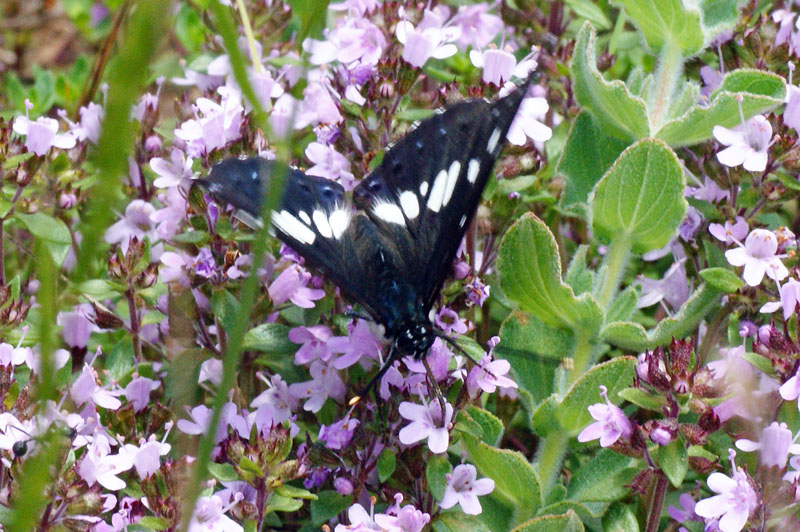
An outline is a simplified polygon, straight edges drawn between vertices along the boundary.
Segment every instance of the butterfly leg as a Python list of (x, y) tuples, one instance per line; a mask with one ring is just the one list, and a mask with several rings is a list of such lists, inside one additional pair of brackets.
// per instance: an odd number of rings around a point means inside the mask
[[(394, 362), (399, 356), (396, 346), (392, 344), (390, 351), (385, 362), (378, 372), (368, 383), (362, 390), (360, 394), (351, 398), (347, 405), (352, 406), (358, 403), (361, 399), (369, 393), (392, 366)], [(380, 401), (379, 394), (376, 390), (376, 400)]]
[(445, 400), (440, 388), (437, 383), (432, 371), (426, 358), (422, 358), (423, 364), (426, 370), (427, 377), (433, 389), (434, 394), (437, 398), (441, 407), (442, 419), (444, 419), (445, 413)]

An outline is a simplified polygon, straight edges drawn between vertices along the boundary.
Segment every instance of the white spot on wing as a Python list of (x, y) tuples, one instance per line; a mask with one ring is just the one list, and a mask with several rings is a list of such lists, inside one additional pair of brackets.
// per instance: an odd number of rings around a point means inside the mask
[(310, 226), (312, 222), (308, 214), (304, 211), (299, 211), (298, 214), (299, 218), (307, 225)]
[(405, 215), (410, 220), (416, 218), (419, 213), (419, 204), (415, 193), (410, 191), (406, 191), (400, 194), (400, 204)]
[(397, 205), (387, 202), (382, 202), (374, 205), (372, 210), (373, 214), (383, 221), (405, 226), (405, 219), (401, 210)]
[(350, 221), (350, 211), (343, 208), (340, 208), (333, 212), (329, 217), (329, 222), (334, 238), (339, 239), (349, 225)]
[(463, 228), (467, 218), (467, 216), (463, 214), (459, 222), (459, 227)]
[(292, 214), (285, 210), (278, 212), (273, 211), (271, 217), (273, 224), (280, 230), (287, 235), (304, 244), (309, 245), (313, 243), (316, 235), (313, 231)]
[(494, 152), (500, 139), (500, 134), (501, 132), (499, 128), (495, 128), (489, 138), (487, 145), (487, 152), (492, 153)]
[(460, 174), (461, 167), (461, 163), (458, 161), (453, 161), (450, 166), (448, 170), (448, 175), (445, 192), (442, 202), (443, 205), (447, 205), (449, 201), (452, 196), (456, 183)]
[(426, 205), (432, 212), (438, 212), (441, 208), (443, 202), (448, 176), (448, 172), (445, 170), (441, 170), (436, 177)]
[(469, 160), (467, 178), (470, 183), (475, 183), (477, 177), (480, 170), (480, 161), (474, 158)]
[(426, 195), (428, 191), (428, 186), (429, 186), (427, 181), (423, 181), (420, 185), (419, 190), (422, 197), (426, 196)]
[(318, 231), (323, 237), (327, 238), (331, 238), (333, 234), (332, 230), (325, 212), (322, 210), (318, 209), (314, 211), (312, 215), (314, 223)]

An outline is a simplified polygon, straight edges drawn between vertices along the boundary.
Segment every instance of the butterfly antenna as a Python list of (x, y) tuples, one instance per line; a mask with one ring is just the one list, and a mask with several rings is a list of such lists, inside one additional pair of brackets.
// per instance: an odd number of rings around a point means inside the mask
[(443, 332), (438, 330), (433, 330), (434, 335), (440, 338), (451, 346), (457, 351), (461, 354), (470, 358), (471, 358), (469, 354), (459, 345), (458, 345), (456, 341), (447, 335)]
[(385, 362), (378, 372), (368, 383), (362, 390), (359, 395), (355, 396), (348, 401), (348, 406), (354, 406), (359, 402), (368, 394), (392, 366), (395, 360), (398, 358), (396, 346), (392, 344), (390, 351)]

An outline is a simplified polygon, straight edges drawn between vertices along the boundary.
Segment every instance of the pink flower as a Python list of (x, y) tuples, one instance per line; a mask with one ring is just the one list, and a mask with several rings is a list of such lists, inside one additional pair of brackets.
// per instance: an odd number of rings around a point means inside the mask
[(426, 63), (429, 58), (444, 59), (450, 57), (456, 53), (458, 49), (452, 42), (460, 36), (460, 30), (453, 28), (446, 29), (435, 23), (443, 23), (433, 11), (426, 10), (425, 18), (418, 27), (405, 20), (398, 23), (396, 29), (396, 36), (399, 42), (404, 44), (402, 58), (411, 65), (420, 68)]
[(150, 204), (140, 199), (136, 199), (129, 203), (122, 218), (107, 229), (105, 235), (106, 241), (110, 244), (119, 243), (123, 253), (127, 253), (128, 246), (131, 239), (136, 237), (141, 243), (147, 236), (153, 243), (157, 238), (151, 219), (152, 214), (155, 212), (155, 208)]
[(334, 351), (330, 346), (329, 342), (332, 338), (333, 334), (329, 327), (322, 325), (315, 325), (310, 327), (300, 326), (290, 329), (288, 336), (293, 343), (302, 344), (295, 354), (295, 363), (299, 365), (303, 365), (318, 359), (324, 361), (328, 361)]
[[(705, 176), (702, 186), (696, 187), (686, 187), (684, 195), (690, 197), (700, 200), (706, 201), (710, 203), (714, 203), (729, 199), (730, 192), (719, 187), (716, 182)], [(720, 224), (712, 224), (716, 226)]]
[(401, 443), (405, 445), (411, 445), (425, 439), (428, 439), (428, 446), (431, 452), (438, 454), (446, 452), (449, 444), (449, 430), (453, 416), (453, 406), (445, 401), (445, 414), (443, 419), (440, 402), (436, 399), (428, 403), (423, 399), (423, 405), (407, 402), (400, 403), (398, 410), (401, 416), (412, 422), (400, 430), (398, 437)]
[(297, 265), (290, 265), (271, 284), (268, 289), (270, 297), (275, 305), (281, 304), (288, 300), (294, 304), (302, 308), (314, 308), (313, 301), (321, 299), (325, 296), (325, 290), (309, 288), (306, 286), (311, 279), (311, 274)]
[(158, 188), (166, 188), (176, 186), (187, 182), (191, 179), (193, 174), (192, 165), (193, 159), (190, 157), (186, 157), (183, 151), (177, 148), (172, 150), (170, 157), (170, 161), (160, 157), (155, 157), (151, 159), (149, 164), (153, 170), (159, 177), (154, 180), (153, 185)]
[(334, 149), (333, 146), (327, 145), (317, 142), (311, 142), (306, 148), (305, 153), (308, 158), (314, 165), (305, 172), (309, 175), (313, 175), (327, 178), (341, 183), (347, 191), (352, 189), (354, 184), (354, 177), (350, 171), (350, 163), (348, 159)]
[[(188, 527), (188, 532), (243, 532), (243, 527), (230, 518), (225, 515), (226, 508), (223, 508), (222, 500), (216, 495), (201, 497), (197, 500), (192, 517)], [(234, 504), (239, 501), (234, 501)]]
[(464, 513), (470, 515), (478, 515), (483, 510), (477, 497), (493, 492), (495, 485), (491, 478), (476, 479), (478, 470), (471, 464), (462, 464), (455, 467), (452, 472), (446, 475), (447, 483), (443, 497), (440, 503), (440, 508), (447, 509), (459, 504)]
[(600, 395), (605, 399), (606, 404), (598, 403), (588, 406), (589, 413), (596, 421), (582, 430), (577, 438), (579, 442), (587, 442), (598, 438), (601, 447), (607, 447), (612, 445), (620, 438), (629, 439), (632, 433), (632, 427), (630, 422), (627, 417), (621, 409), (610, 402), (607, 396), (607, 388), (604, 386), (600, 386)]
[(371, 360), (378, 360), (380, 355), (381, 347), (380, 343), (371, 330), (369, 322), (360, 319), (353, 325), (348, 326), (349, 335), (345, 337), (337, 337), (331, 338), (328, 344), (330, 350), (334, 353), (342, 353), (334, 362), (335, 369), (344, 369), (353, 365), (358, 362), (363, 358)]
[(741, 450), (747, 452), (760, 451), (759, 459), (762, 464), (768, 467), (775, 466), (781, 469), (785, 469), (789, 453), (796, 455), (800, 454), (800, 444), (794, 444), (792, 432), (785, 423), (773, 422), (763, 430), (760, 441), (754, 441), (747, 439), (740, 439), (735, 442), (736, 447)]
[(731, 129), (720, 126), (713, 127), (713, 136), (723, 145), (729, 147), (717, 153), (717, 158), (721, 164), (731, 167), (742, 165), (746, 170), (760, 172), (765, 170), (768, 157), (767, 151), (772, 137), (772, 126), (763, 115), (755, 115), (741, 125)]
[(223, 87), (218, 90), (223, 96), (220, 104), (207, 98), (198, 98), (195, 104), (198, 111), (197, 118), (185, 121), (174, 132), (177, 137), (189, 143), (193, 155), (205, 154), (239, 139), (241, 135), (241, 127), (244, 119), (243, 115), (244, 109), (241, 104), (241, 97), (238, 91)]
[(25, 100), (26, 112), (26, 116), (22, 117), (18, 117), (14, 120), (13, 129), (17, 134), (26, 136), (25, 147), (30, 151), (39, 156), (44, 156), (52, 146), (63, 149), (70, 149), (76, 145), (76, 140), (72, 133), (58, 134), (59, 126), (57, 120), (47, 117), (40, 117), (35, 121), (28, 119), (28, 112), (33, 106), (28, 99)]
[(121, 452), (115, 455), (110, 455), (110, 446), (105, 438), (95, 438), (92, 444), (86, 449), (86, 453), (78, 467), (78, 472), (91, 488), (96, 482), (108, 490), (117, 491), (126, 487), (126, 483), (116, 475), (133, 468), (133, 461), (129, 454)]
[(80, 406), (90, 401), (95, 405), (99, 407), (111, 410), (116, 410), (121, 406), (121, 402), (117, 397), (123, 392), (120, 390), (108, 390), (98, 384), (98, 376), (94, 369), (86, 363), (81, 374), (75, 381), (70, 389), (70, 394), (75, 403)]
[(120, 450), (120, 454), (126, 454), (133, 464), (140, 479), (144, 479), (153, 474), (159, 469), (161, 464), (160, 457), (168, 454), (171, 448), (170, 444), (157, 441), (155, 435), (151, 435), (148, 440), (142, 440), (138, 446), (131, 444), (127, 444)]
[(344, 383), (338, 373), (331, 364), (316, 359), (311, 365), (309, 371), (313, 380), (292, 384), (288, 387), (292, 396), (298, 399), (307, 399), (303, 406), (304, 410), (316, 413), (321, 409), (328, 397), (330, 397), (339, 402), (343, 402), (346, 389)]
[(707, 519), (714, 518), (720, 518), (718, 528), (723, 532), (738, 532), (742, 530), (747, 522), (751, 513), (758, 505), (758, 495), (754, 489), (750, 478), (744, 470), (736, 466), (733, 460), (735, 452), (731, 449), (730, 458), (733, 470), (732, 478), (720, 472), (715, 472), (709, 475), (707, 482), (710, 489), (718, 494), (717, 495), (698, 501), (695, 507), (695, 511), (698, 515)]
[(731, 244), (732, 243), (738, 243), (745, 238), (748, 232), (748, 225), (742, 216), (738, 216), (734, 225), (730, 221), (726, 221), (724, 225), (713, 223), (709, 224), (709, 231), (714, 237), (723, 242)]
[(352, 438), (354, 432), (360, 423), (357, 419), (351, 419), (348, 414), (342, 419), (328, 426), (322, 425), (320, 429), (318, 437), (319, 441), (324, 442), (327, 449), (340, 450), (346, 448), (349, 444)]
[(470, 5), (462, 5), (450, 21), (449, 24), (458, 28), (460, 34), (455, 43), (463, 50), (470, 46), (479, 49), (486, 47), (502, 32), (505, 26), (503, 21), (499, 16), (488, 13), (490, 6), (487, 2)]
[[(789, 401), (800, 398), (800, 368), (798, 371), (782, 385), (780, 386), (779, 391), (780, 394), (783, 399)], [(798, 400), (798, 409), (800, 409), (800, 400)]]
[(528, 138), (536, 142), (544, 142), (548, 140), (552, 137), (552, 130), (542, 122), (549, 108), (546, 100), (541, 97), (527, 97), (521, 103), (516, 116), (509, 129), (507, 136), (509, 143), (521, 146), (525, 144)]
[(480, 390), (489, 393), (494, 393), (498, 387), (507, 388), (518, 388), (517, 384), (512, 380), (506, 376), (510, 369), (510, 363), (505, 359), (492, 360), (490, 356), (484, 356), (478, 365), (474, 366), (470, 371), (466, 382), (468, 391), (471, 398), (477, 397)]
[(758, 286), (761, 282), (765, 273), (771, 278), (777, 281), (785, 279), (788, 275), (788, 271), (776, 253), (778, 246), (777, 238), (774, 233), (765, 229), (754, 229), (748, 236), (744, 244), (734, 249), (729, 250), (724, 254), (729, 263), (734, 266), (744, 266), (743, 279), (750, 286)]
[(126, 387), (124, 392), (127, 400), (132, 404), (135, 412), (139, 412), (145, 409), (148, 405), (151, 392), (159, 388), (160, 382), (144, 377), (134, 377)]

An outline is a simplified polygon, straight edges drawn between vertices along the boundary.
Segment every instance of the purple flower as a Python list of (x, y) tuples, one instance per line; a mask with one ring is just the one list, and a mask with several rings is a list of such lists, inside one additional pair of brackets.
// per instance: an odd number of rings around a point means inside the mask
[(702, 186), (696, 187), (686, 187), (684, 194), (686, 197), (690, 197), (711, 203), (715, 203), (724, 200), (728, 200), (730, 196), (730, 192), (719, 187), (715, 181), (705, 176)]
[(326, 64), (336, 60), (352, 69), (360, 65), (376, 66), (387, 45), (385, 36), (381, 30), (366, 18), (358, 17), (348, 17), (336, 28), (328, 32), (327, 40), (321, 41), (307, 38), (303, 43), (303, 49), (311, 54), (309, 60), (312, 64), (319, 65)]
[(160, 258), (161, 266), (159, 269), (159, 275), (162, 282), (167, 283), (176, 282), (186, 288), (190, 288), (190, 281), (187, 274), (187, 270), (191, 267), (193, 261), (192, 257), (188, 256), (183, 252), (175, 252), (167, 251), (162, 254)]
[(336, 151), (332, 146), (322, 144), (318, 142), (311, 142), (306, 149), (305, 153), (308, 158), (314, 165), (305, 172), (309, 175), (313, 175), (327, 178), (341, 183), (346, 190), (352, 190), (354, 183), (354, 177), (350, 171), (350, 162), (341, 154)]
[[(520, 146), (524, 145), (528, 138), (536, 142), (544, 142), (548, 140), (552, 137), (552, 130), (542, 122), (549, 108), (547, 101), (541, 97), (527, 97), (521, 103), (516, 116), (510, 127), (506, 137), (509, 143)], [(504, 91), (501, 90), (501, 97)]]
[(44, 156), (52, 146), (63, 149), (70, 149), (76, 145), (76, 140), (72, 133), (58, 134), (59, 126), (57, 120), (47, 117), (40, 117), (35, 121), (28, 119), (28, 112), (33, 106), (26, 98), (25, 102), (26, 110), (26, 116), (15, 118), (13, 125), (13, 131), (20, 135), (26, 135), (25, 147), (30, 151), (39, 156)]
[(483, 282), (478, 276), (474, 276), (464, 287), (464, 289), (467, 294), (467, 306), (477, 305), (480, 308), (489, 297), (491, 287), (483, 283)]
[(338, 11), (347, 10), (349, 15), (354, 16), (361, 16), (374, 12), (380, 5), (380, 0), (344, 0), (343, 2), (329, 5), (330, 10)]
[(221, 104), (207, 98), (199, 98), (195, 104), (199, 113), (195, 119), (189, 119), (174, 131), (175, 136), (189, 143), (192, 155), (199, 155), (208, 153), (240, 138), (244, 109), (241, 104), (241, 97), (238, 91), (223, 87), (217, 90), (223, 95)]
[(734, 249), (726, 251), (725, 256), (729, 263), (734, 266), (744, 266), (743, 278), (749, 286), (758, 286), (762, 281), (764, 274), (777, 281), (785, 279), (788, 275), (788, 271), (776, 253), (778, 246), (777, 238), (774, 233), (765, 229), (754, 229), (747, 237), (744, 244)]
[(637, 308), (645, 308), (666, 300), (672, 309), (678, 309), (689, 298), (689, 286), (687, 282), (686, 273), (684, 266), (685, 258), (674, 263), (667, 271), (661, 280), (654, 280), (638, 275), (636, 283), (641, 286), (641, 293), (637, 301)]
[(779, 388), (779, 392), (782, 398), (787, 401), (798, 399), (798, 409), (800, 409), (800, 385), (800, 368), (794, 375), (790, 378)]
[(154, 180), (153, 185), (158, 188), (167, 188), (187, 183), (191, 180), (193, 174), (192, 167), (193, 159), (190, 157), (186, 157), (184, 152), (180, 149), (174, 148), (171, 152), (170, 161), (160, 157), (155, 157), (150, 160), (149, 164), (153, 170), (159, 177)]
[(335, 369), (344, 369), (350, 367), (364, 358), (372, 360), (378, 360), (380, 356), (381, 345), (372, 332), (369, 322), (360, 319), (353, 325), (348, 326), (349, 333), (347, 337), (335, 337), (330, 339), (328, 346), (332, 353), (342, 353), (334, 362)]
[(713, 135), (721, 144), (729, 147), (717, 153), (717, 158), (723, 165), (731, 167), (742, 165), (747, 171), (760, 172), (765, 170), (768, 157), (767, 151), (772, 135), (772, 126), (763, 115), (756, 115), (731, 130), (720, 126), (714, 126)]
[(153, 475), (161, 466), (160, 457), (168, 454), (171, 448), (170, 444), (160, 442), (156, 439), (155, 435), (151, 435), (148, 440), (142, 440), (139, 447), (132, 444), (126, 444), (120, 450), (120, 455), (126, 454), (133, 464), (140, 479), (143, 480), (149, 476)]
[(219, 496), (213, 495), (209, 496), (200, 497), (195, 505), (194, 512), (188, 527), (188, 532), (243, 532), (243, 527), (225, 515), (225, 509)]
[(133, 461), (127, 453), (121, 452), (115, 455), (110, 455), (110, 446), (105, 438), (96, 438), (87, 449), (78, 467), (78, 474), (90, 487), (97, 483), (110, 491), (117, 491), (126, 487), (126, 483), (116, 475), (133, 468)]
[(721, 85), (724, 76), (718, 71), (706, 65), (700, 68), (700, 74), (703, 84), (700, 92), (701, 96), (708, 97)]
[(507, 46), (503, 49), (491, 48), (483, 52), (476, 50), (472, 50), (469, 55), (471, 63), (475, 66), (483, 69), (482, 77), (483, 83), (492, 84), (498, 87), (503, 87), (513, 77), (524, 78), (538, 66), (535, 57), (539, 51), (535, 49), (518, 64), (511, 47)]
[[(179, 186), (167, 188), (166, 192), (158, 195), (158, 199), (165, 207), (157, 210), (151, 214), (150, 219), (156, 226), (156, 234), (163, 240), (169, 240), (179, 232), (185, 219), (187, 202), (184, 194)], [(213, 208), (213, 204), (209, 204), (209, 212)]]
[(620, 438), (629, 439), (632, 433), (632, 427), (630, 422), (622, 410), (610, 402), (607, 396), (607, 387), (600, 385), (600, 394), (605, 400), (607, 404), (599, 403), (593, 404), (588, 407), (590, 415), (597, 421), (583, 429), (577, 438), (579, 442), (587, 442), (598, 438), (601, 447), (607, 447), (612, 445)]
[(298, 404), (297, 400), (291, 395), (288, 384), (277, 374), (266, 380), (263, 376), (259, 377), (267, 384), (268, 388), (260, 394), (250, 403), (250, 407), (263, 411), (265, 410), (269, 412), (269, 416), (274, 424), (279, 424), (286, 420), (290, 419), (293, 410), (297, 408)]
[(461, 49), (465, 49), (469, 46), (479, 49), (483, 48), (490, 44), (504, 29), (504, 22), (499, 16), (488, 13), (491, 5), (484, 3), (461, 6), (455, 16), (451, 20), (449, 24), (459, 29), (459, 36), (455, 42)]
[(492, 361), (491, 357), (487, 355), (482, 358), (479, 364), (473, 367), (470, 371), (466, 381), (469, 397), (474, 398), (478, 396), (480, 390), (487, 393), (494, 393), (498, 387), (507, 388), (518, 388), (517, 384), (512, 380), (506, 376), (510, 369), (510, 363), (506, 360), (501, 359)]
[(428, 439), (428, 446), (431, 452), (438, 454), (446, 452), (449, 444), (449, 430), (453, 416), (453, 407), (445, 401), (445, 414), (443, 419), (440, 402), (436, 399), (428, 403), (422, 398), (422, 405), (409, 402), (401, 402), (398, 409), (401, 416), (412, 422), (400, 430), (398, 437), (401, 443), (405, 445), (411, 445), (425, 439)]
[(340, 450), (346, 448), (349, 444), (355, 430), (358, 426), (360, 422), (356, 419), (352, 419), (348, 416), (328, 426), (322, 425), (320, 429), (318, 437), (319, 441), (324, 442), (326, 447), (333, 450)]
[(337, 124), (343, 120), (336, 103), (331, 94), (332, 90), (324, 82), (317, 82), (315, 83), (310, 83), (303, 92), (304, 99), (301, 103), (294, 127), (298, 129), (303, 128), (309, 125), (314, 126), (321, 124)]
[(703, 216), (698, 210), (688, 205), (686, 212), (686, 215), (679, 227), (679, 234), (682, 239), (687, 242), (692, 242), (703, 223)]
[(739, 449), (746, 452), (760, 451), (759, 459), (761, 464), (767, 467), (775, 466), (781, 469), (785, 469), (788, 459), (790, 453), (796, 455), (800, 454), (800, 444), (794, 444), (792, 432), (785, 423), (772, 422), (769, 426), (763, 429), (760, 441), (754, 441), (747, 439), (740, 439), (735, 442), (735, 446)]
[(786, 106), (783, 113), (783, 123), (790, 127), (800, 132), (800, 87), (789, 84), (787, 84)]
[[(219, 443), (228, 437), (227, 427), (230, 426), (245, 438), (249, 437), (249, 432), (246, 422), (242, 416), (238, 414), (238, 408), (234, 403), (228, 402), (223, 407), (215, 438), (215, 443)], [(180, 431), (190, 435), (196, 435), (204, 433), (208, 428), (211, 420), (212, 410), (204, 405), (199, 405), (193, 408), (185, 407), (188, 414), (191, 420), (179, 419), (177, 423), (177, 427)]]
[[(443, 21), (439, 20), (439, 27), (433, 21), (423, 30), (423, 24), (427, 21), (424, 19), (416, 29), (413, 24), (405, 20), (398, 23), (396, 29), (396, 36), (399, 42), (404, 45), (402, 56), (403, 60), (415, 67), (421, 68), (429, 58), (444, 59), (452, 56), (459, 50), (452, 42), (460, 37), (460, 30), (456, 27), (442, 28)], [(425, 16), (430, 22), (440, 17), (430, 10), (425, 10)]]
[(144, 241), (145, 238), (149, 238), (151, 242), (156, 240), (157, 236), (154, 231), (153, 224), (151, 220), (151, 215), (155, 212), (155, 208), (150, 204), (140, 199), (135, 199), (129, 203), (122, 218), (107, 229), (105, 235), (106, 241), (111, 244), (119, 243), (123, 253), (127, 253), (128, 246), (131, 239), (135, 237), (140, 241)]
[(148, 405), (151, 391), (157, 390), (161, 384), (157, 381), (143, 377), (134, 377), (126, 387), (124, 393), (127, 399), (133, 406), (135, 412), (139, 412), (145, 409)]
[(351, 481), (343, 477), (338, 477), (333, 480), (334, 489), (342, 495), (346, 496), (352, 494), (354, 489), (353, 485)]
[(739, 243), (747, 236), (748, 230), (748, 225), (742, 216), (737, 216), (735, 225), (730, 223), (732, 222), (726, 221), (724, 225), (713, 223), (709, 224), (709, 232), (716, 238), (721, 241), (729, 244), (734, 243)]
[(468, 330), (467, 320), (461, 317), (453, 310), (447, 307), (442, 307), (434, 318), (434, 322), (445, 334), (452, 335), (453, 333), (460, 334), (465, 334)]
[(455, 467), (452, 472), (446, 475), (447, 482), (444, 494), (440, 504), (440, 508), (447, 509), (459, 504), (464, 513), (470, 515), (478, 515), (483, 510), (477, 497), (491, 493), (494, 489), (494, 481), (490, 478), (477, 479), (477, 470), (472, 464), (462, 464)]
[(325, 290), (309, 288), (306, 286), (311, 279), (312, 275), (298, 265), (290, 265), (273, 281), (268, 290), (271, 299), (275, 305), (279, 305), (289, 300), (294, 304), (302, 308), (314, 308), (313, 301), (321, 299), (325, 296)]
[(299, 326), (291, 329), (288, 335), (289, 339), (294, 343), (302, 345), (295, 354), (295, 363), (299, 365), (303, 365), (318, 359), (327, 362), (335, 351), (329, 343), (332, 339), (333, 334), (329, 327), (322, 325), (316, 325), (311, 327)]
[(336, 370), (329, 363), (318, 360), (314, 360), (311, 365), (309, 371), (313, 380), (292, 384), (288, 387), (292, 396), (298, 399), (307, 399), (303, 406), (304, 410), (315, 413), (319, 411), (329, 396), (339, 402), (343, 402), (346, 389), (344, 383)]
[(732, 478), (720, 472), (715, 472), (709, 475), (707, 482), (710, 489), (718, 494), (711, 497), (698, 501), (695, 507), (695, 511), (698, 515), (707, 519), (712, 518), (720, 518), (719, 529), (723, 532), (738, 532), (743, 529), (751, 513), (758, 506), (759, 500), (758, 495), (753, 486), (750, 478), (744, 470), (736, 466), (733, 459), (736, 453), (731, 449), (730, 456), (733, 473)]
[(206, 247), (204, 247), (199, 250), (198, 254), (193, 261), (193, 268), (196, 275), (208, 279), (216, 277), (217, 271), (217, 266), (211, 250)]
[(116, 410), (121, 406), (121, 402), (117, 397), (123, 392), (120, 390), (108, 390), (98, 385), (98, 376), (94, 369), (86, 363), (81, 374), (72, 385), (70, 389), (70, 395), (77, 405), (80, 406), (90, 401), (95, 405), (99, 407), (111, 410)]
[(687, 493), (684, 493), (679, 496), (679, 501), (681, 505), (680, 509), (673, 506), (668, 506), (668, 513), (673, 520), (683, 523), (689, 521), (698, 521), (702, 522), (702, 519), (695, 512), (695, 501), (691, 495)]

